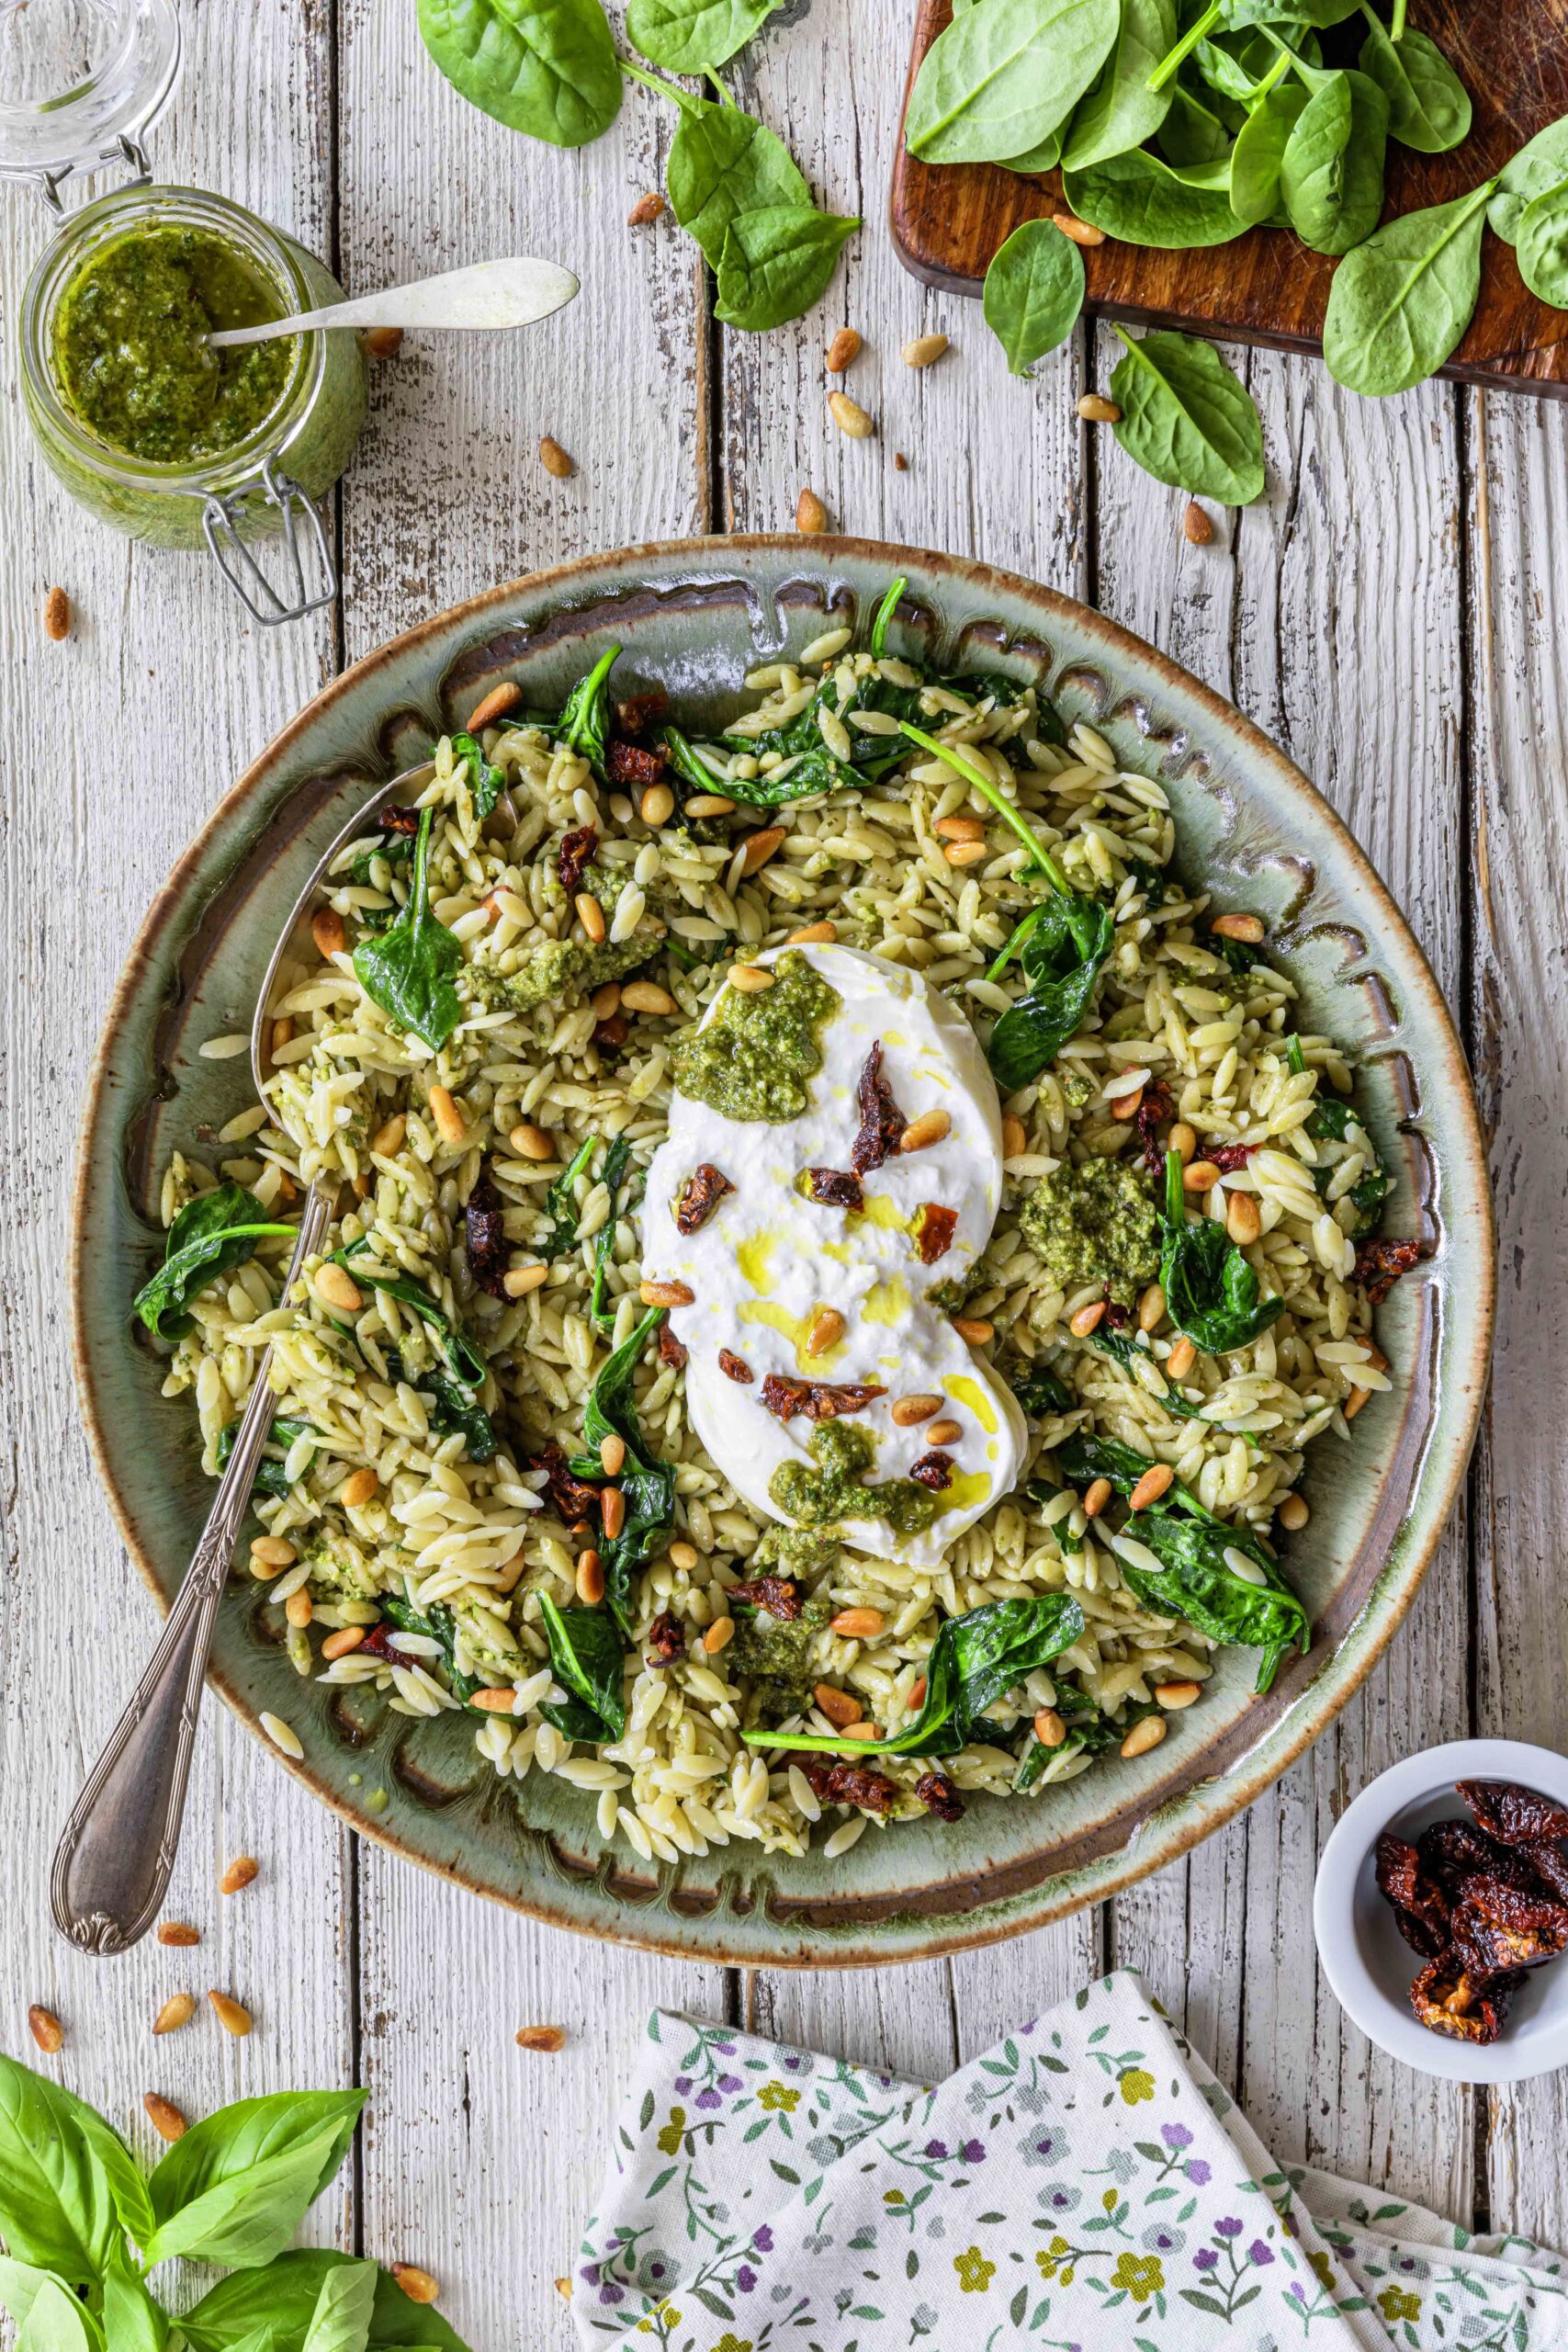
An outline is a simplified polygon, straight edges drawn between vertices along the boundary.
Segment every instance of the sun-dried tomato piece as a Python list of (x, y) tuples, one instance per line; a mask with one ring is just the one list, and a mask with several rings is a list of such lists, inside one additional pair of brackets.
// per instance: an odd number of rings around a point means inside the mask
[(558, 874), (563, 888), (570, 895), (578, 891), (584, 872), (592, 861), (598, 843), (597, 828), (588, 825), (568, 832), (562, 840), (558, 854)]
[(718, 1351), (717, 1361), (720, 1369), (730, 1381), (744, 1385), (751, 1384), (755, 1377), (753, 1370), (742, 1357), (731, 1351), (726, 1349)]
[(1449, 1943), (1449, 1898), (1438, 1881), (1423, 1870), (1417, 1847), (1406, 1840), (1385, 1831), (1378, 1839), (1376, 1849), (1376, 1878), (1380, 1890), (1393, 1907), (1401, 1934), (1412, 1948), (1427, 1958), (1436, 1957)]
[(810, 1168), (804, 1171), (802, 1189), (805, 1197), (818, 1205), (838, 1207), (859, 1213), (864, 1209), (864, 1192), (860, 1177), (851, 1172), (823, 1168)]
[(1523, 1850), (1507, 1848), (1468, 1821), (1455, 1819), (1435, 1824), (1421, 1834), (1416, 1845), (1424, 1870), (1437, 1881), (1451, 1901), (1457, 1900), (1468, 1878), (1484, 1872), (1528, 1892), (1539, 1883)]
[(487, 1170), (482, 1170), (470, 1191), (464, 1213), (464, 1240), (470, 1271), (477, 1287), (496, 1298), (505, 1298), (504, 1275), (507, 1270), (508, 1251), (504, 1233), (502, 1199)]
[(749, 1605), (781, 1622), (792, 1622), (800, 1616), (803, 1603), (799, 1587), (793, 1579), (768, 1575), (738, 1583), (728, 1589), (728, 1598), (732, 1605)]
[(964, 1803), (955, 1784), (942, 1772), (934, 1770), (921, 1777), (915, 1784), (915, 1792), (928, 1810), (944, 1821), (954, 1822), (962, 1818), (964, 1812)]
[(713, 1164), (705, 1162), (699, 1164), (686, 1180), (677, 1198), (674, 1214), (677, 1229), (684, 1237), (698, 1231), (709, 1219), (724, 1196), (736, 1191), (734, 1183)]
[(932, 1491), (944, 1491), (952, 1483), (953, 1467), (953, 1457), (942, 1450), (932, 1450), (921, 1455), (911, 1465), (908, 1475), (911, 1479)]
[(1409, 1989), (1412, 2008), (1421, 2025), (1446, 2037), (1482, 2045), (1495, 2042), (1501, 2035), (1510, 2000), (1521, 1979), (1517, 1974), (1496, 1975), (1477, 1983), (1457, 1953), (1451, 1951), (1431, 1960), (1416, 1977)]
[(1503, 1973), (1533, 1967), (1559, 1955), (1568, 1945), (1568, 1908), (1554, 1897), (1519, 1890), (1495, 1879), (1479, 1875), (1467, 1881), (1451, 1915), (1452, 1944), (1472, 1973)]
[(667, 1321), (660, 1326), (658, 1337), (658, 1351), (660, 1362), (670, 1368), (683, 1370), (688, 1361), (689, 1351), (674, 1334)]
[(1381, 1306), (1396, 1281), (1416, 1264), (1424, 1253), (1421, 1243), (1412, 1240), (1402, 1241), (1373, 1238), (1362, 1241), (1357, 1248), (1353, 1279), (1365, 1289), (1371, 1306)]
[(1105, 1299), (1102, 1321), (1105, 1327), (1112, 1330), (1120, 1330), (1126, 1328), (1132, 1321), (1131, 1309), (1107, 1295)]
[(857, 1096), (863, 1121), (851, 1151), (851, 1168), (860, 1177), (881, 1166), (897, 1151), (908, 1123), (895, 1102), (889, 1083), (881, 1077), (882, 1047), (879, 1040), (872, 1047), (858, 1080)]
[(1244, 1168), (1259, 1145), (1242, 1142), (1219, 1142), (1208, 1139), (1200, 1144), (1198, 1156), (1217, 1167), (1222, 1174), (1233, 1173)]
[(602, 1050), (615, 1052), (624, 1049), (630, 1037), (630, 1024), (623, 1014), (616, 1013), (597, 1023), (592, 1034), (593, 1041)]
[(661, 688), (653, 688), (629, 697), (615, 706), (616, 728), (620, 735), (636, 739), (640, 738), (650, 723), (662, 718), (669, 707), (668, 694)]
[(1467, 1780), (1456, 1784), (1457, 1792), (1471, 1809), (1483, 1831), (1507, 1847), (1568, 1837), (1568, 1808), (1522, 1785)]
[(652, 1649), (646, 1661), (649, 1667), (667, 1667), (678, 1661), (686, 1655), (686, 1637), (683, 1626), (671, 1611), (663, 1611), (653, 1620), (647, 1638)]
[(1161, 1125), (1169, 1123), (1174, 1115), (1174, 1102), (1168, 1087), (1161, 1080), (1154, 1080), (1145, 1084), (1134, 1121), (1142, 1146), (1142, 1157), (1146, 1167), (1156, 1172), (1164, 1172), (1164, 1148), (1158, 1131)]
[(1560, 1844), (1551, 1840), (1530, 1841), (1516, 1850), (1526, 1859), (1535, 1876), (1560, 1898), (1568, 1901), (1568, 1857)]
[(535, 1464), (546, 1472), (550, 1500), (563, 1522), (571, 1525), (583, 1519), (600, 1502), (599, 1489), (574, 1476), (569, 1465), (567, 1456), (558, 1444), (551, 1442), (543, 1448)]
[(899, 1800), (897, 1785), (880, 1771), (852, 1759), (835, 1759), (818, 1753), (808, 1751), (790, 1754), (788, 1761), (800, 1769), (820, 1803), (841, 1803), (880, 1815), (891, 1812)]
[(383, 1619), (371, 1627), (358, 1649), (357, 1655), (377, 1657), (385, 1659), (400, 1659), (403, 1655), (395, 1647), (394, 1637), (397, 1630), (389, 1620)]
[(764, 1379), (760, 1394), (761, 1404), (784, 1422), (799, 1414), (814, 1421), (828, 1420), (862, 1411), (873, 1401), (886, 1393), (884, 1386), (871, 1384), (832, 1384), (811, 1381), (771, 1373)]
[(609, 745), (606, 756), (606, 775), (610, 784), (643, 790), (662, 780), (667, 767), (666, 753), (660, 748), (646, 748), (626, 740), (614, 740)]
[(929, 1265), (937, 1262), (951, 1248), (958, 1219), (958, 1211), (934, 1203), (920, 1204), (913, 1233), (917, 1250), (922, 1263)]
[(400, 804), (389, 804), (378, 813), (378, 823), (383, 834), (400, 835), (411, 837), (417, 835), (421, 815), (421, 810)]

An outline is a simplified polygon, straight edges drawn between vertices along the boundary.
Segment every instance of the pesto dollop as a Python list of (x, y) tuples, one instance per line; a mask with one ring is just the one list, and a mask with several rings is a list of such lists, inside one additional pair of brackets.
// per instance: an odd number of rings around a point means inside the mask
[(596, 945), (575, 938), (549, 943), (528, 956), (514, 973), (502, 974), (484, 963), (469, 967), (473, 994), (490, 1010), (528, 1011), (546, 1001), (561, 1006), (647, 962), (655, 944), (645, 934), (616, 943), (607, 940)]
[(134, 229), (91, 253), (64, 292), (54, 326), (52, 361), (61, 395), (81, 423), (106, 443), (149, 463), (178, 464), (220, 454), (249, 437), (277, 406), (290, 379), (297, 337), (215, 352), (207, 339), (212, 330), (258, 324), (285, 315), (276, 290), (242, 249), (209, 229), (151, 225)]
[(839, 994), (798, 952), (784, 955), (772, 968), (773, 985), (750, 993), (727, 985), (711, 1021), (676, 1047), (671, 1058), (672, 1080), (679, 1091), (733, 1119), (779, 1123), (797, 1118), (810, 1104), (809, 1080), (822, 1069), (821, 1031), (840, 1001)]
[(807, 1708), (818, 1677), (814, 1668), (816, 1637), (833, 1611), (830, 1599), (825, 1594), (807, 1600), (798, 1618), (777, 1620), (762, 1612), (736, 1616), (736, 1630), (726, 1657), (726, 1673), (747, 1679), (757, 1700), (760, 1721), (771, 1726)]
[(817, 1424), (807, 1442), (818, 1467), (814, 1472), (796, 1461), (784, 1463), (774, 1471), (768, 1488), (771, 1499), (804, 1527), (824, 1527), (850, 1516), (882, 1518), (899, 1536), (911, 1536), (929, 1528), (944, 1508), (942, 1495), (909, 1479), (893, 1479), (872, 1485), (865, 1475), (875, 1465), (875, 1443), (869, 1431), (841, 1418)]
[(1160, 1218), (1152, 1185), (1139, 1168), (1123, 1161), (1095, 1158), (1077, 1166), (1066, 1162), (1036, 1183), (1021, 1207), (1020, 1221), (1025, 1239), (1064, 1291), (1092, 1282), (1121, 1305), (1133, 1306), (1139, 1291), (1157, 1275), (1160, 1260)]

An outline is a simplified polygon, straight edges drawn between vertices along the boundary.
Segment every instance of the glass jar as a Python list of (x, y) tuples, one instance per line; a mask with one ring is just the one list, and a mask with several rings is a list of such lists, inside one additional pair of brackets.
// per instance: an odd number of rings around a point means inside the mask
[[(344, 300), (343, 290), (323, 265), (293, 240), (226, 198), (203, 190), (152, 183), (143, 140), (178, 71), (178, 27), (166, 0), (68, 0), (66, 15), (78, 20), (78, 47), (61, 44), (58, 18), (51, 33), (59, 51), (28, 60), (20, 74), (11, 55), (0, 100), (0, 175), (35, 186), (62, 223), (29, 275), (19, 318), (24, 408), (47, 463), (72, 495), (107, 524), (161, 548), (207, 548), (254, 618), (272, 625), (328, 605), (338, 588), (330, 541), (314, 504), (342, 475), (364, 422), (368, 398), (359, 336), (348, 330), (318, 330), (292, 336), (287, 377), (268, 410), (244, 436), (216, 453), (164, 463), (132, 455), (93, 428), (63, 391), (57, 338), (65, 300), (107, 248), (182, 230), (197, 232), (234, 256), (266, 290), (279, 318)], [(59, 193), (65, 179), (117, 161), (130, 165), (134, 178), (67, 215)], [(100, 51), (85, 76), (63, 87), (62, 62), (80, 57), (83, 40)], [(253, 549), (267, 538), (284, 543), (277, 585)]]

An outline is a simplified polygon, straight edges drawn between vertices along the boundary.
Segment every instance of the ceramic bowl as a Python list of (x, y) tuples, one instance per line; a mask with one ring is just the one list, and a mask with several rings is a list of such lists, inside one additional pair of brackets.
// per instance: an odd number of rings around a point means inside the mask
[(1568, 1955), (1529, 1972), (1509, 2007), (1503, 2036), (1483, 2048), (1445, 2039), (1419, 2024), (1409, 2005), (1409, 1986), (1423, 1962), (1404, 1939), (1375, 1882), (1375, 1842), (1385, 1829), (1411, 1840), (1438, 1820), (1472, 1818), (1454, 1785), (1460, 1779), (1516, 1782), (1568, 1805), (1568, 1757), (1528, 1744), (1495, 1738), (1447, 1743), (1404, 1759), (1373, 1781), (1345, 1810), (1323, 1851), (1314, 1888), (1314, 1922), (1319, 1952), (1331, 1985), (1352, 2021), (1383, 2051), (1427, 2074), (1468, 2083), (1506, 2083), (1527, 2079), (1568, 2064)]
[(1251, 1654), (1225, 1650), (1201, 1704), (1173, 1719), (1165, 1743), (1136, 1761), (1111, 1759), (1032, 1803), (976, 1800), (955, 1826), (930, 1820), (864, 1837), (842, 1858), (788, 1860), (738, 1845), (665, 1871), (598, 1841), (592, 1799), (553, 1777), (498, 1781), (458, 1717), (417, 1725), (293, 1674), (255, 1585), (238, 1581), (223, 1602), (213, 1680), (247, 1722), (271, 1708), (304, 1739), (299, 1775), (359, 1829), (479, 1892), (576, 1929), (712, 1961), (781, 1965), (866, 1964), (950, 1951), (1036, 1926), (1110, 1893), (1186, 1850), (1258, 1794), (1332, 1718), (1387, 1643), (1419, 1583), (1463, 1472), (1483, 1394), (1493, 1313), (1493, 1238), (1483, 1149), (1461, 1052), (1430, 971), (1386, 891), (1327, 805), (1263, 734), (1194, 679), (1088, 607), (977, 563), (851, 539), (756, 537), (660, 543), (581, 560), (506, 586), (426, 621), (351, 668), (307, 707), (238, 783), (181, 861), (144, 924), (113, 1002), (87, 1104), (75, 1206), (73, 1276), (77, 1378), (96, 1455), (131, 1556), (163, 1606), (178, 1583), (210, 1500), (187, 1401), (161, 1397), (161, 1364), (133, 1333), (130, 1298), (163, 1250), (154, 1205), (168, 1153), (220, 1128), (246, 1100), (246, 1064), (201, 1059), (200, 1040), (247, 1024), (277, 924), (318, 854), (347, 816), (506, 676), (547, 706), (612, 642), (623, 646), (622, 691), (656, 684), (715, 718), (738, 708), (747, 668), (872, 609), (893, 573), (908, 577), (912, 631), (949, 670), (993, 662), (1043, 684), (1069, 719), (1092, 719), (1127, 766), (1157, 775), (1173, 801), (1185, 869), (1228, 908), (1259, 910), (1301, 994), (1303, 1025), (1335, 1034), (1360, 1066), (1359, 1105), (1398, 1183), (1390, 1228), (1422, 1238), (1429, 1255), (1391, 1295), (1378, 1327), (1395, 1380), (1356, 1420), (1354, 1443), (1314, 1448), (1305, 1482), (1314, 1517), (1285, 1561), (1315, 1622), (1314, 1644), (1257, 1698)]

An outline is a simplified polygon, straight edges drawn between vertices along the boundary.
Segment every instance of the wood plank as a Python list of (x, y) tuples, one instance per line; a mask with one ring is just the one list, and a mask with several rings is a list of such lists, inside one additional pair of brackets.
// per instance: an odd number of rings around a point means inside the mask
[[(1562, 554), (1568, 527), (1568, 419), (1482, 398), (1471, 405), (1472, 796), (1472, 1048), (1491, 1149), (1500, 1230), (1499, 1326), (1490, 1402), (1478, 1449), (1475, 1512), (1477, 1635), (1475, 1729), (1562, 1748), (1567, 1654), (1559, 1566), (1568, 1479), (1555, 1413), (1568, 1318), (1568, 1283), (1562, 1243), (1565, 1122), (1562, 876), (1568, 858), (1568, 605)], [(1568, 2240), (1568, 2172), (1560, 2156), (1568, 2130), (1568, 2075), (1492, 2092), (1487, 2164), (1491, 2223), (1560, 2245)]]
[[(172, 2098), (193, 2119), (240, 2095), (351, 2081), (344, 1845), (335, 1824), (210, 1697), (197, 1743), (185, 1838), (166, 1911), (203, 1928), (199, 1949), (173, 1951), (150, 1939), (125, 1959), (97, 1961), (66, 1948), (49, 1924), (49, 1860), (70, 1804), (152, 1648), (157, 1619), (124, 1555), (90, 1463), (72, 1383), (64, 1328), (62, 1241), (78, 1120), (96, 1038), (132, 934), (178, 854), (235, 775), (327, 673), (333, 631), (327, 619), (272, 634), (253, 629), (208, 560), (139, 548), (81, 513), (44, 469), (15, 399), (0, 407), (0, 472), (10, 488), (0, 630), (9, 742), (0, 918), (9, 947), (0, 985), (0, 1389), (11, 1402), (0, 1519), (0, 1787), (6, 1791), (6, 1932), (0, 1939), (0, 2044), (92, 2100), (150, 2157), (162, 2152), (141, 2105), (150, 2088)], [(331, 239), (327, 79), (285, 11), (185, 12), (185, 73), (152, 146), (160, 178), (221, 188), (322, 252)], [(24, 277), (50, 234), (43, 209), (13, 191), (0, 307), (15, 318)], [(253, 2007), (256, 2030), (242, 2042), (222, 2033), (203, 1996), (217, 1985)], [(340, 2187), (310, 2217), (312, 2241), (349, 2243), (349, 2194)], [(46, 587), (65, 586), (77, 616), (68, 642), (48, 642), (39, 619)], [(39, 2057), (25, 2018), (34, 2001), (59, 2013), (68, 2039), (58, 2060)], [(177, 1987), (198, 1996), (198, 2015), (183, 2031), (153, 2042), (151, 2019)], [(259, 1857), (262, 1875), (243, 1894), (221, 1898), (216, 1878), (242, 1849)], [(231, 114), (214, 99), (231, 85), (248, 96)]]
[[(1090, 312), (1155, 325), (1193, 326), (1212, 335), (1281, 349), (1318, 350), (1334, 263), (1306, 249), (1292, 232), (1261, 228), (1214, 248), (1166, 252), (1110, 240), (1085, 254)], [(1465, 142), (1444, 155), (1425, 155), (1392, 143), (1388, 151), (1388, 217), (1452, 199), (1493, 175), (1521, 143), (1568, 110), (1568, 44), (1562, 0), (1540, 0), (1527, 12), (1499, 10), (1487, 0), (1426, 0), (1419, 21), (1445, 51), (1473, 96), (1475, 119)], [(1024, 176), (992, 164), (928, 165), (904, 152), (901, 141), (895, 160), (890, 209), (896, 243), (908, 267), (925, 282), (955, 292), (976, 293), (995, 250), (1021, 221), (1048, 216), (1064, 203), (1061, 172)], [(1481, 295), (1473, 320), (1444, 374), (1483, 383), (1568, 395), (1568, 346), (1562, 312), (1540, 301), (1525, 287), (1508, 250), (1488, 234)], [(921, 0), (908, 75), (910, 89), (923, 56), (953, 15), (952, 0)], [(1359, 40), (1329, 34), (1325, 47), (1333, 62), (1354, 63)]]

